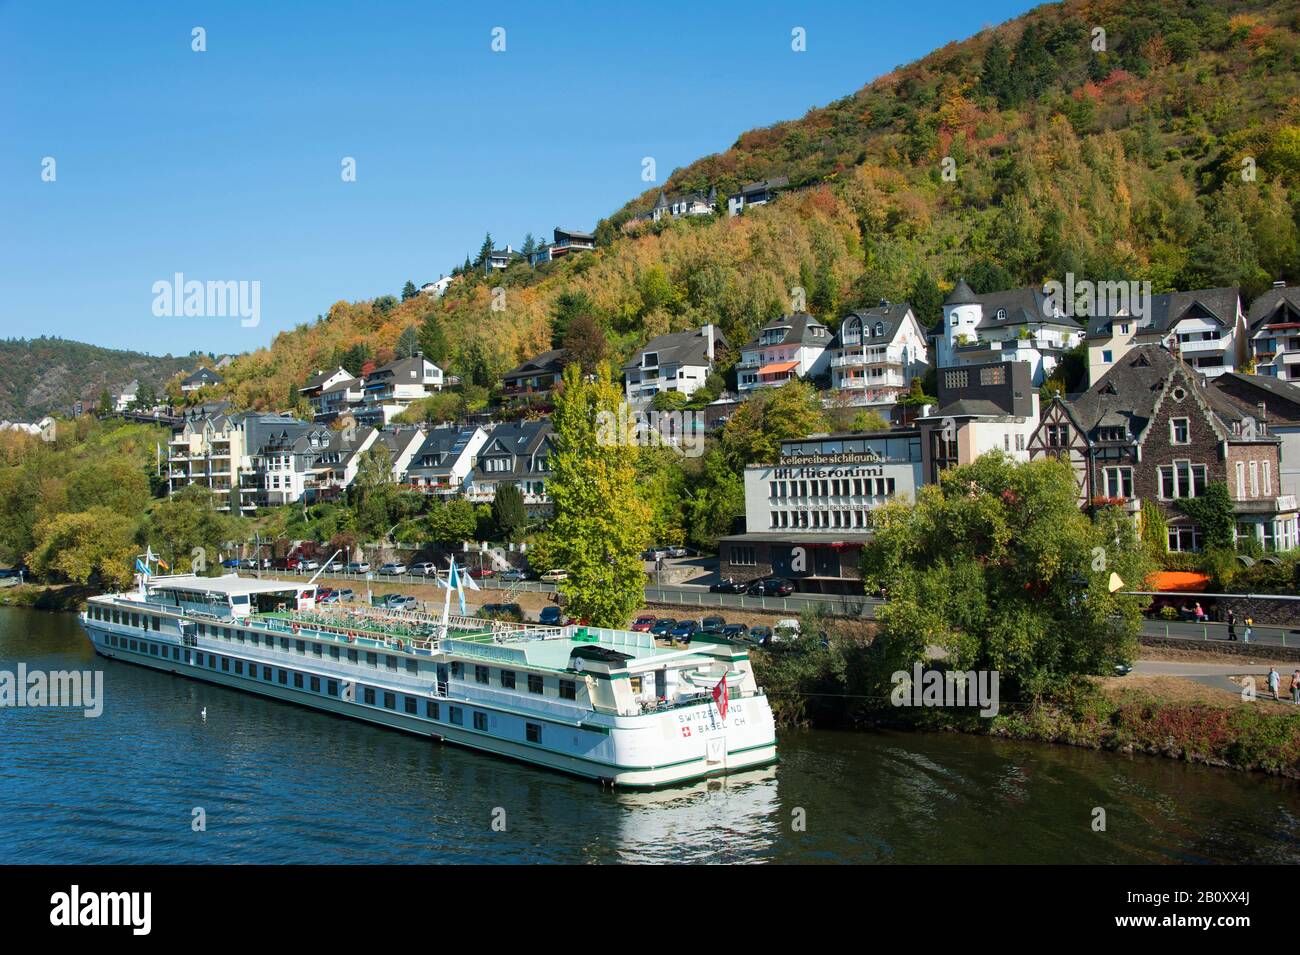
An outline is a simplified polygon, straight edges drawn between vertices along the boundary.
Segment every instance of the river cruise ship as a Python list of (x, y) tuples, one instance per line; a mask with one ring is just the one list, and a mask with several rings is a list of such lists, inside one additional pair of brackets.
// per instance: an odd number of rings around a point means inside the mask
[(776, 758), (773, 717), (744, 645), (718, 637), (694, 641), (688, 649), (658, 646), (652, 634), (582, 626), (551, 627), (475, 619), (471, 616), (383, 610), (363, 605), (317, 605), (315, 585), (231, 576), (143, 575), (139, 590), (91, 597), (80, 618), (98, 654), (505, 756), (621, 787), (657, 787), (772, 763)]

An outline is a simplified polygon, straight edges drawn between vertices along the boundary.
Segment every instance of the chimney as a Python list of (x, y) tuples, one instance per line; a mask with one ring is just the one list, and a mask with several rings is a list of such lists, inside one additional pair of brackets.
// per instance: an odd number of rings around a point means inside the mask
[(707, 343), (707, 356), (710, 362), (714, 361), (715, 355), (715, 348), (714, 327), (712, 323), (708, 323), (704, 328), (705, 335)]
[(1258, 420), (1262, 423), (1267, 420), (1267, 412), (1266, 403), (1260, 400), (1257, 404), (1257, 412)]

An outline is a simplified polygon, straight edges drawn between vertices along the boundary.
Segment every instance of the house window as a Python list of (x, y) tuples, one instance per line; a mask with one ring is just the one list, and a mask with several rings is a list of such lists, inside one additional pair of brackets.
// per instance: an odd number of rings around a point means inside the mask
[(1201, 548), (1201, 532), (1198, 526), (1187, 524), (1168, 527), (1168, 545), (1170, 551), (1185, 552), (1198, 552)]
[(1170, 421), (1170, 439), (1172, 444), (1181, 445), (1185, 445), (1190, 443), (1190, 432), (1189, 419), (1184, 417), (1172, 418)]
[(1245, 463), (1239, 460), (1235, 465), (1236, 489), (1236, 495), (1237, 499), (1244, 499), (1246, 495), (1245, 490)]
[(1131, 499), (1133, 495), (1133, 471), (1132, 467), (1108, 467), (1103, 469), (1103, 477), (1104, 493), (1105, 497)]
[(751, 545), (732, 545), (730, 549), (730, 563), (737, 566), (756, 566), (756, 561), (755, 548)]
[(1259, 484), (1258, 463), (1253, 460), (1249, 462), (1250, 492), (1251, 497), (1259, 497)]
[(1113, 362), (1113, 354), (1111, 350), (1102, 350), (1102, 362), (1108, 364)]
[(1203, 495), (1207, 481), (1207, 469), (1206, 465), (1194, 464), (1184, 460), (1158, 467), (1159, 497), (1164, 500), (1189, 497), (1198, 497)]
[(1269, 461), (1262, 462), (1263, 478), (1263, 492), (1265, 496), (1272, 496), (1271, 463)]

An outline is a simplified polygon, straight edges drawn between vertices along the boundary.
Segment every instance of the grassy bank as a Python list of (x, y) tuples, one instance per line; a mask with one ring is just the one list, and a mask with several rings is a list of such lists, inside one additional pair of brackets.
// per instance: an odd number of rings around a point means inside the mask
[(1118, 752), (1155, 755), (1203, 764), (1300, 778), (1300, 705), (1273, 702), (1262, 693), (1258, 700), (1243, 701), (1221, 690), (1173, 678), (1080, 678), (1050, 695), (1028, 701), (1009, 699), (1004, 688), (997, 717), (983, 718), (973, 709), (894, 707), (889, 700), (890, 676), (897, 667), (867, 640), (832, 638), (825, 642), (805, 637), (796, 648), (775, 652), (756, 651), (753, 656), (758, 682), (767, 692), (779, 727), (883, 728), (966, 733), (1071, 745)]
[(0, 589), (0, 606), (15, 606), (54, 611), (78, 611), (89, 596), (101, 591), (101, 588), (75, 584), (58, 585), (22, 584)]

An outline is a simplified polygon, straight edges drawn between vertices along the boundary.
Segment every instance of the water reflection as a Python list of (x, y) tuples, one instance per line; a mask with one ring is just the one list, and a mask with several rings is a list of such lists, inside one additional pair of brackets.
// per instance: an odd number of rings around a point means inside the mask
[[(61, 710), (0, 710), (0, 862), (760, 862), (1119, 862), (1300, 861), (1300, 800), (1293, 782), (1151, 759), (952, 735), (798, 732), (781, 734), (779, 765), (666, 791), (618, 792), (520, 764), (113, 661), (94, 659), (73, 618), (0, 608), (0, 667), (104, 668), (106, 711), (98, 720)], [(1107, 832), (1092, 831), (1092, 811), (1106, 808)], [(207, 831), (190, 828), (196, 806), (206, 812)]]

